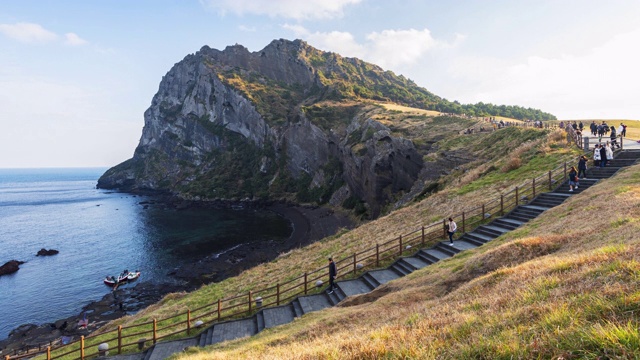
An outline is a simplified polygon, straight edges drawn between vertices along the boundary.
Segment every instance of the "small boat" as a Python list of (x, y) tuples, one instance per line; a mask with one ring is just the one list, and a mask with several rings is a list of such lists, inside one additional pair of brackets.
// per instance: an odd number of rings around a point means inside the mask
[(111, 286), (115, 286), (131, 281), (133, 281), (139, 278), (141, 273), (137, 270), (132, 272), (125, 270), (119, 275), (117, 276), (107, 276), (103, 281), (106, 285)]

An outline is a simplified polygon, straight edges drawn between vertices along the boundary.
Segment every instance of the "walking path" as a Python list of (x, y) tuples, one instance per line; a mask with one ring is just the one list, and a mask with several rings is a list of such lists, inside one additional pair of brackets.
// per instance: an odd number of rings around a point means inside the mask
[(214, 324), (197, 337), (156, 344), (143, 353), (138, 354), (114, 356), (107, 359), (130, 360), (157, 360), (164, 359), (191, 346), (204, 346), (254, 335), (265, 329), (292, 322), (296, 318), (310, 312), (317, 311), (334, 306), (347, 297), (369, 292), (381, 285), (439, 261), (453, 256), (459, 252), (477, 247), (523, 225), (543, 212), (562, 203), (568, 198), (583, 191), (603, 179), (609, 178), (621, 168), (635, 164), (640, 157), (640, 150), (626, 150), (621, 152), (604, 168), (593, 167), (587, 171), (588, 179), (580, 180), (580, 187), (571, 193), (566, 181), (553, 191), (541, 194), (525, 205), (520, 205), (504, 216), (464, 234), (454, 241), (453, 246), (443, 241), (428, 249), (421, 249), (414, 256), (400, 258), (388, 268), (369, 271), (355, 279), (336, 282), (338, 289), (331, 293), (324, 292), (316, 295), (300, 296), (287, 305), (262, 309), (252, 317)]

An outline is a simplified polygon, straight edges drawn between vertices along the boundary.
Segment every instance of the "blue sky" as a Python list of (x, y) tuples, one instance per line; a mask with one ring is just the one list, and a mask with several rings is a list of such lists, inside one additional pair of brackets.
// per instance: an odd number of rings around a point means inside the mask
[(275, 39), (301, 39), (318, 48), (364, 59), (403, 75), (440, 96), (465, 103), (486, 102), (539, 108), (563, 119), (640, 119), (640, 47), (640, 1), (546, 0), (494, 1), (376, 0), (158, 0), (150, 1), (4, 0), (0, 2), (0, 158), (0, 167), (53, 167), (112, 166), (131, 157), (139, 139), (143, 125), (143, 115), (166, 72), (181, 59), (205, 45), (219, 49), (238, 43), (256, 52)]

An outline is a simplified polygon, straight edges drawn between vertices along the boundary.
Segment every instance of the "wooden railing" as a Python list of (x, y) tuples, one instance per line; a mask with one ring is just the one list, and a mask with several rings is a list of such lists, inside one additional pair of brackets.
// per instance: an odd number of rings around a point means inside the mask
[[(229, 298), (221, 299), (194, 309), (190, 309), (164, 319), (152, 319), (143, 323), (124, 327), (120, 326), (114, 330), (103, 332), (96, 332), (66, 345), (54, 346), (47, 346), (45, 352), (33, 352), (12, 356), (6, 355), (4, 360), (14, 360), (34, 357), (38, 353), (45, 355), (47, 360), (64, 358), (85, 360), (99, 355), (98, 346), (103, 343), (107, 343), (111, 352), (122, 353), (125, 349), (136, 347), (141, 350), (146, 346), (163, 339), (176, 338), (200, 331), (208, 325), (226, 320), (250, 316), (264, 307), (277, 306), (289, 302), (299, 296), (321, 292), (321, 287), (316, 286), (315, 282), (328, 277), (328, 267), (323, 267), (264, 289), (250, 291)], [(447, 236), (446, 219), (417, 229), (409, 233), (354, 253), (335, 262), (340, 278), (353, 278), (370, 268), (378, 268), (387, 264), (405, 254), (413, 253), (413, 246), (431, 246)], [(528, 203), (538, 194), (552, 190), (567, 180), (569, 163), (565, 162), (558, 167), (515, 187), (510, 191), (491, 201), (451, 216), (458, 224), (463, 233), (506, 214), (517, 206)]]

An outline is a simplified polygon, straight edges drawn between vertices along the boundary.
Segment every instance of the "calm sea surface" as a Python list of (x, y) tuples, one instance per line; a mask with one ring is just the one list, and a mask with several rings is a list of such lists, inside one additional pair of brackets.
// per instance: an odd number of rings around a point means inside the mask
[[(145, 210), (140, 203), (149, 199), (143, 197), (95, 189), (96, 180), (106, 169), (0, 169), (0, 265), (12, 259), (25, 261), (17, 273), (0, 277), (0, 339), (5, 339), (13, 328), (26, 323), (42, 324), (81, 313), (82, 307), (91, 301), (98, 300), (111, 290), (101, 282), (107, 274), (116, 275), (124, 269), (134, 270), (139, 269), (142, 273), (140, 281), (161, 281), (171, 269), (209, 254), (222, 252), (238, 244), (269, 239), (286, 239), (292, 231), (288, 221), (268, 211), (198, 209), (168, 210), (151, 207)], [(58, 255), (47, 257), (35, 257), (40, 248), (60, 250)]]

